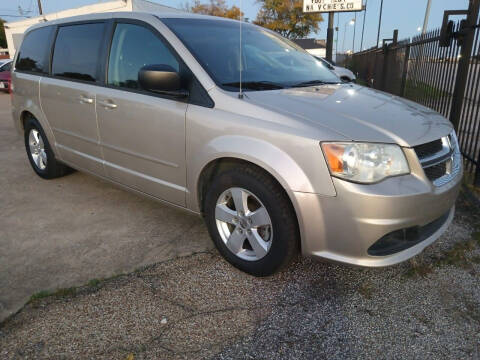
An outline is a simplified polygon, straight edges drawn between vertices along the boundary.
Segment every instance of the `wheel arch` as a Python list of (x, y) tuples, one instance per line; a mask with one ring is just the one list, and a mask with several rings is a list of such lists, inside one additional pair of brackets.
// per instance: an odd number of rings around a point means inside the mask
[(203, 205), (204, 197), (208, 188), (208, 183), (212, 180), (215, 175), (234, 167), (242, 165), (246, 165), (258, 168), (270, 177), (280, 186), (281, 186), (288, 195), (288, 191), (285, 188), (284, 184), (280, 181), (269, 171), (262, 166), (255, 162), (239, 157), (227, 156), (216, 158), (207, 163), (202, 169), (198, 177), (196, 184), (196, 192), (198, 205), (201, 213), (203, 210)]
[(33, 118), (38, 119), (37, 117), (28, 110), (23, 110), (20, 115), (19, 118), (19, 125), (22, 132), (25, 131), (25, 123), (28, 118)]
[(45, 118), (41, 109), (34, 107), (28, 107), (30, 108), (25, 108), (20, 111), (14, 120), (15, 122), (15, 126), (19, 134), (23, 136), (25, 129), (25, 123), (28, 118), (33, 118), (37, 120), (40, 124), (46, 136), (52, 150), (56, 157), (59, 158), (59, 155), (56, 146), (55, 138), (52, 130), (46, 118)]
[[(228, 161), (242, 161), (250, 163), (260, 168), (271, 176), (288, 192), (294, 191), (315, 193), (316, 188), (311, 179), (303, 168), (292, 156), (273, 144), (264, 140), (247, 136), (235, 135), (225, 135), (213, 139), (200, 149), (191, 152), (192, 155), (188, 166), (191, 170), (188, 187), (193, 192), (199, 189), (198, 184), (201, 177), (215, 162), (225, 163), (225, 159), (231, 159)], [(195, 204), (191, 204), (193, 208), (197, 207), (200, 203)], [(194, 202), (199, 200), (195, 197)]]
[[(237, 166), (250, 166), (256, 168), (261, 171), (273, 180), (284, 192), (288, 200), (295, 218), (295, 221), (301, 240), (302, 236), (302, 231), (301, 229), (297, 211), (297, 205), (295, 199), (292, 195), (291, 191), (286, 188), (271, 172), (264, 167), (254, 162), (238, 157), (220, 157), (210, 161), (209, 163), (204, 166), (198, 178), (196, 189), (197, 200), (200, 211), (203, 215), (205, 195), (208, 189), (208, 184), (213, 178), (217, 174)], [(301, 245), (302, 241), (299, 241), (299, 250), (301, 250)]]

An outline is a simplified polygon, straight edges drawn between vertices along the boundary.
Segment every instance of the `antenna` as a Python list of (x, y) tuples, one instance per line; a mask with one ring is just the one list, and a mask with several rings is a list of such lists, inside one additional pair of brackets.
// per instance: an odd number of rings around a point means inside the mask
[(242, 85), (242, 73), (243, 69), (242, 60), (242, 19), (243, 15), (242, 10), (242, 0), (240, 0), (240, 21), (239, 28), (240, 26), (239, 37), (240, 42), (239, 49), (239, 67), (240, 65), (239, 74), (239, 92), (238, 97), (239, 99), (243, 99)]

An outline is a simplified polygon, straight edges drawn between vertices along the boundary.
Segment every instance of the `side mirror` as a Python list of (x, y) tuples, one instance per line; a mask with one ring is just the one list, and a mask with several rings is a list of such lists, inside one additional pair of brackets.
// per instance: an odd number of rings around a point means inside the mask
[(179, 74), (170, 65), (158, 64), (156, 65), (146, 65), (139, 70), (138, 77), (139, 83), (143, 89), (154, 92), (175, 97), (183, 98), (188, 96), (188, 91), (181, 89), (181, 80)]

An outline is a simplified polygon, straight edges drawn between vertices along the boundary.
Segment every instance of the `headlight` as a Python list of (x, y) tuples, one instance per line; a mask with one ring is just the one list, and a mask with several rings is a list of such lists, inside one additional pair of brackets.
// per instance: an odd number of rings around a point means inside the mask
[(388, 177), (401, 175), (410, 173), (409, 167), (403, 151), (398, 145), (369, 143), (341, 142), (343, 143), (322, 143), (322, 148), (332, 176), (355, 182), (364, 183), (372, 183), (377, 182)]

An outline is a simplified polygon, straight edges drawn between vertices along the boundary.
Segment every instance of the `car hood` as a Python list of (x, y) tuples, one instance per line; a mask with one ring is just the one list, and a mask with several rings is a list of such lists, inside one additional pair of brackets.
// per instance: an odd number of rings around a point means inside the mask
[(249, 101), (257, 105), (301, 121), (317, 124), (354, 141), (393, 143), (409, 147), (435, 140), (451, 132), (453, 127), (448, 120), (436, 112), (413, 102), (392, 95), (368, 88), (352, 84), (337, 84), (311, 87), (266, 91), (253, 91), (246, 93)]

